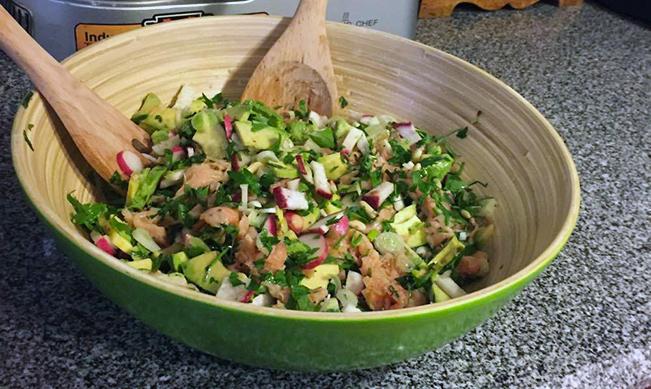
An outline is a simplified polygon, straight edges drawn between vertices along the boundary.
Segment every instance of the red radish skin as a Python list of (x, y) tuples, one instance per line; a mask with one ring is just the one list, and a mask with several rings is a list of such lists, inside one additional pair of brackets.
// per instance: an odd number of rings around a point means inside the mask
[(303, 157), (299, 154), (297, 154), (295, 158), (295, 159), (297, 163), (297, 168), (300, 174), (303, 175), (307, 175), (307, 171)]
[(117, 163), (121, 171), (125, 176), (130, 177), (133, 173), (137, 173), (141, 171), (144, 167), (142, 162), (138, 156), (134, 153), (128, 150), (120, 151), (116, 156)]
[(421, 140), (420, 136), (416, 131), (415, 126), (410, 122), (403, 123), (398, 123), (394, 124), (394, 128), (398, 131), (403, 138), (407, 140), (410, 146), (416, 143)]
[(289, 228), (299, 236), (303, 231), (304, 225), (304, 221), (302, 217), (295, 212), (291, 211), (286, 211), (284, 214), (286, 220)]
[(361, 198), (375, 209), (378, 209), (391, 194), (394, 189), (394, 185), (389, 182), (384, 182)]
[(231, 140), (233, 133), (233, 126), (232, 119), (229, 115), (225, 115), (224, 118), (224, 123), (225, 133), (228, 140)]
[(328, 255), (329, 249), (327, 242), (324, 236), (316, 234), (307, 234), (300, 237), (299, 240), (311, 248), (317, 249), (316, 254), (316, 258), (305, 265), (303, 268), (307, 270), (312, 269), (318, 266), (324, 262)]
[(324, 235), (328, 232), (331, 226), (330, 224), (332, 220), (340, 217), (344, 212), (340, 212), (335, 214), (334, 214), (321, 219), (309, 227), (308, 232), (317, 234)]
[(115, 248), (106, 235), (102, 235), (97, 239), (95, 243), (98, 248), (99, 248), (103, 251), (112, 256), (115, 256), (116, 252)]
[(364, 115), (360, 118), (359, 122), (365, 125), (368, 125), (373, 117), (372, 115)]
[(351, 128), (342, 143), (343, 148), (342, 153), (350, 154), (353, 150), (357, 144), (359, 140), (364, 134), (362, 131), (356, 128)]
[(277, 219), (276, 215), (270, 215), (265, 222), (265, 227), (268, 233), (272, 236), (277, 236)]
[(325, 235), (328, 231), (329, 230), (328, 226), (322, 225), (321, 226), (315, 227), (311, 227), (308, 231), (308, 232), (317, 234), (321, 235)]
[(344, 236), (347, 234), (349, 227), (349, 218), (345, 215), (342, 217), (334, 224), (331, 227), (336, 234), (340, 236)]
[(273, 191), (274, 198), (277, 204), (281, 209), (292, 210), (305, 210), (309, 208), (309, 204), (306, 197), (304, 193), (296, 191), (281, 187), (275, 187)]
[(245, 303), (249, 303), (251, 300), (254, 294), (254, 291), (248, 290), (245, 295), (241, 298), (240, 302)]
[(327, 199), (331, 199), (333, 195), (330, 188), (324, 166), (320, 163), (313, 160), (310, 164), (313, 172), (314, 182), (317, 194)]
[(185, 155), (185, 150), (180, 146), (175, 146), (171, 149), (172, 153), (172, 160), (176, 162), (177, 161), (181, 160)]
[(236, 152), (231, 155), (231, 166), (232, 170), (236, 172), (240, 170), (240, 162)]

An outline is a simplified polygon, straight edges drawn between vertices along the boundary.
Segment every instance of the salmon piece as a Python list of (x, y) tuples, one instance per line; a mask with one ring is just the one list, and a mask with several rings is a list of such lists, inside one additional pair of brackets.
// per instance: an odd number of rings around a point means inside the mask
[(184, 184), (196, 189), (197, 188), (211, 186), (214, 188), (218, 184), (225, 182), (229, 178), (227, 173), (230, 169), (230, 163), (223, 161), (217, 161), (213, 162), (205, 162), (201, 164), (190, 166), (184, 173), (185, 180)]
[(201, 214), (200, 219), (206, 223), (211, 226), (216, 227), (223, 225), (228, 225), (239, 226), (240, 222), (240, 214), (239, 210), (226, 207), (222, 206), (211, 208), (205, 211)]
[(410, 307), (418, 306), (427, 304), (427, 298), (425, 294), (422, 290), (418, 289), (410, 292), (409, 298), (407, 306)]
[(125, 209), (122, 213), (126, 221), (134, 228), (140, 228), (148, 232), (149, 234), (155, 242), (164, 247), (169, 245), (165, 228), (157, 224), (160, 218), (156, 215), (158, 211), (154, 209), (141, 212), (133, 213)]
[(336, 257), (343, 257), (348, 251), (350, 247), (350, 239), (352, 235), (352, 231), (350, 229), (346, 235), (347, 236), (342, 237), (333, 231), (335, 229), (330, 229), (326, 235), (326, 241), (328, 245), (329, 249), (329, 255)]
[(321, 287), (312, 291), (308, 297), (311, 302), (316, 305), (320, 303), (328, 296), (328, 292), (327, 289)]
[(273, 247), (271, 252), (265, 261), (264, 268), (264, 272), (273, 272), (285, 269), (285, 262), (287, 258), (287, 248), (284, 242), (281, 241)]
[(364, 278), (365, 288), (362, 293), (368, 305), (371, 309), (376, 311), (381, 310), (387, 310), (404, 308), (408, 306), (409, 298), (408, 292), (397, 282), (395, 280), (391, 281), (386, 278), (376, 276)]
[(487, 253), (482, 251), (478, 251), (471, 256), (463, 256), (458, 265), (456, 269), (460, 277), (467, 279), (474, 279), (479, 278), (484, 276), (488, 273), (489, 269), (488, 257)]
[(361, 292), (367, 303), (372, 310), (382, 310), (403, 308), (409, 305), (409, 293), (395, 280), (404, 273), (397, 262), (397, 258), (390, 254), (380, 256), (375, 250), (371, 250), (368, 255), (362, 258), (360, 270), (364, 276), (363, 280), (365, 287)]
[(242, 239), (241, 238), (249, 231), (250, 223), (248, 217), (249, 216), (243, 215), (242, 216), (238, 225), (238, 231), (239, 229), (238, 238)]
[(270, 295), (278, 300), (281, 304), (286, 304), (289, 299), (291, 290), (287, 287), (283, 287), (279, 285), (270, 283), (264, 283)]
[(257, 237), (257, 232), (253, 227), (249, 227), (247, 233), (239, 239), (237, 250), (235, 254), (235, 258), (236, 262), (235, 267), (243, 271), (251, 271), (256, 268), (253, 264), (256, 259), (260, 256), (260, 252), (257, 247), (256, 243)]

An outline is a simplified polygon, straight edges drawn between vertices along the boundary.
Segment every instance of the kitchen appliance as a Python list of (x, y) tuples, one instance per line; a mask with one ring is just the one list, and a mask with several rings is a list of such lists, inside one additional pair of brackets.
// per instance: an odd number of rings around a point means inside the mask
[[(198, 0), (0, 0), (0, 4), (4, 5), (21, 24), (42, 46), (58, 59), (63, 59), (78, 50), (116, 34), (151, 25), (185, 18), (215, 15), (240, 14), (268, 14), (286, 16), (292, 16), (297, 6), (299, 0), (216, 0), (212, 1)], [(415, 31), (420, 0), (329, 0), (328, 20), (376, 29), (412, 38)]]

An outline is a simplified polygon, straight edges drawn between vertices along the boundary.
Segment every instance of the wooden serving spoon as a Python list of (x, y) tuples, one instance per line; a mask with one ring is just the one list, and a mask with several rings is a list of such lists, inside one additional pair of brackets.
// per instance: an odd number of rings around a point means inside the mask
[(323, 115), (330, 116), (334, 113), (337, 96), (337, 89), (326, 30), (326, 18), (327, 0), (301, 0), (295, 15), (286, 30), (261, 61), (248, 83), (243, 94), (242, 100), (252, 99), (261, 101), (273, 107), (281, 106), (287, 108), (293, 108), (302, 100), (306, 101), (311, 109)]
[(55, 111), (82, 154), (93, 169), (107, 182), (116, 171), (126, 176), (118, 164), (118, 154), (127, 156), (131, 161), (135, 158), (145, 164), (147, 160), (132, 146), (134, 140), (145, 146), (149, 145), (150, 139), (149, 135), (120, 112), (75, 78), (22, 29), (4, 8), (0, 6), (0, 48), (24, 70), (40, 93)]

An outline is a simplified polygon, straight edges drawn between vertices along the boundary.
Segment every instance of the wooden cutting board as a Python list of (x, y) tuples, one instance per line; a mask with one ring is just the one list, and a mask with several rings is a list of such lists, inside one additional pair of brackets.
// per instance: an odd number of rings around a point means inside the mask
[[(508, 5), (516, 9), (523, 9), (536, 3), (540, 0), (422, 0), (420, 11), (420, 18), (429, 18), (450, 16), (457, 5), (461, 3), (468, 3), (473, 4), (485, 10), (495, 10), (500, 9)], [(557, 0), (559, 6), (572, 6), (582, 4), (583, 0)]]

